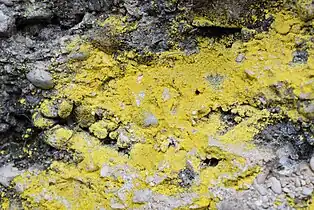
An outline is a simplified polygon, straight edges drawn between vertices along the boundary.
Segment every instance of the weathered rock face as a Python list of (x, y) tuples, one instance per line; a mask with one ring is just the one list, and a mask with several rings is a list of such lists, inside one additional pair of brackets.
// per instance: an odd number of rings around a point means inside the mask
[[(79, 152), (85, 156), (77, 167), (69, 168), (57, 165), (56, 171), (60, 169), (80, 185), (105, 183), (108, 179), (90, 180), (88, 176), (100, 173), (102, 178), (113, 178), (112, 185), (121, 173), (125, 180), (123, 189), (117, 193), (119, 199), (110, 201), (112, 208), (127, 208), (126, 204), (118, 203), (126, 197), (132, 198), (134, 203), (156, 206), (183, 207), (194, 203), (194, 195), (183, 195), (179, 198), (156, 194), (143, 183), (133, 194), (131, 180), (137, 178), (127, 171), (115, 170), (114, 158), (119, 157), (119, 164), (130, 162), (141, 171), (148, 169), (152, 171), (139, 178), (139, 183), (147, 179), (151, 186), (174, 188), (173, 192), (188, 189), (205, 180), (204, 193), (208, 190), (207, 182), (212, 173), (208, 168), (220, 167), (218, 174), (238, 167), (226, 153), (235, 148), (225, 148), (216, 141), (213, 147), (219, 147), (219, 151), (206, 151), (209, 143), (207, 132), (226, 138), (252, 140), (258, 124), (265, 119), (276, 122), (279, 111), (272, 112), (266, 99), (255, 102), (259, 89), (272, 89), (262, 85), (270, 82), (266, 75), (290, 77), (287, 63), (281, 64), (284, 71), (274, 70), (264, 60), (268, 56), (257, 40), (252, 51), (237, 46), (235, 38), (247, 43), (259, 31), (268, 30), (273, 19), (265, 17), (264, 8), (272, 6), (273, 1), (233, 0), (209, 0), (189, 1), (158, 0), (154, 1), (142, 0), (114, 0), (18, 1), (0, 0), (0, 36), (6, 38), (0, 39), (0, 148), (5, 154), (0, 153), (0, 166), (7, 162), (13, 162), (18, 168), (27, 168), (35, 163), (47, 167), (53, 159), (73, 162), (72, 149)], [(301, 161), (309, 160), (313, 149), (313, 131), (303, 123), (300, 128), (295, 124), (280, 120), (278, 124), (268, 125), (254, 137), (260, 145), (272, 147), (279, 159), (276, 163), (281, 170), (272, 170), (279, 174), (289, 171)], [(209, 41), (207, 50), (194, 61), (182, 58), (184, 53), (165, 59), (165, 65), (150, 67), (139, 66), (133, 69), (133, 61), (146, 64), (158, 53), (177, 48), (188, 54), (198, 52), (198, 38), (215, 38), (232, 34), (230, 40), (224, 39), (228, 44), (214, 48)], [(298, 30), (289, 26), (272, 31), (282, 39), (270, 38), (273, 45), (281, 44), (291, 57), (291, 65), (307, 65), (313, 52), (300, 49), (291, 54), (292, 43), (287, 46), (282, 37)], [(258, 188), (259, 194), (281, 194), (287, 191), (275, 177), (269, 178), (268, 173)], [(301, 104), (299, 112), (307, 118), (313, 119), (313, 108), (309, 100)], [(296, 95), (279, 96), (287, 108), (294, 109)], [(145, 92), (134, 93), (135, 102), (133, 107), (133, 92), (126, 86), (135, 82), (144, 86)], [(221, 204), (221, 209), (236, 208), (247, 204), (231, 200)], [(284, 61), (285, 57), (270, 44), (266, 48)], [(79, 39), (91, 41), (91, 44), (75, 44), (75, 35), (82, 35)], [(238, 93), (227, 90), (226, 84), (239, 87)], [(302, 192), (307, 197), (313, 192), (309, 184)], [(312, 19), (311, 4), (301, 9), (309, 9), (306, 20)], [(190, 208), (209, 207), (208, 200)], [(126, 60), (116, 62), (124, 52), (130, 52)], [(249, 171), (243, 177), (253, 178), (257, 171)], [(189, 110), (203, 102), (207, 105), (196, 110)], [(186, 112), (174, 120), (170, 118), (182, 111)], [(115, 113), (111, 113), (103, 107), (114, 107)], [(292, 24), (299, 27), (301, 23), (291, 18)], [(269, 43), (266, 37), (260, 37), (262, 44)], [(270, 182), (269, 190), (263, 185), (266, 179)], [(217, 93), (223, 89), (227, 99)], [(57, 172), (55, 178), (62, 180), (63, 176)], [(141, 119), (135, 119), (137, 112), (143, 115)], [(214, 105), (210, 103), (216, 100), (223, 104)], [(116, 117), (124, 112), (123, 121)], [(231, 154), (245, 153), (236, 149)], [(66, 47), (70, 43), (74, 45), (70, 51)], [(241, 100), (239, 107), (231, 107), (239, 102), (238, 96)], [(186, 66), (199, 73), (192, 74)], [(191, 145), (202, 151), (199, 155)], [(303, 66), (304, 74), (308, 75), (308, 69)], [(27, 153), (21, 150), (27, 144)], [(103, 189), (96, 192), (102, 197)], [(48, 182), (45, 188), (52, 190)], [(157, 93), (162, 82), (164, 87)], [(256, 69), (250, 62), (258, 64)], [(224, 48), (233, 47), (230, 52)], [(164, 110), (158, 110), (168, 103)], [(183, 109), (177, 109), (181, 102)], [(148, 109), (138, 111), (143, 106)], [(314, 167), (311, 159), (310, 168)], [(293, 144), (286, 147), (287, 142)], [(51, 185), (62, 183), (57, 181)], [(203, 180), (198, 176), (202, 173)], [(255, 57), (261, 53), (261, 58)], [(142, 134), (152, 139), (144, 138)], [(202, 143), (198, 145), (201, 137)]]

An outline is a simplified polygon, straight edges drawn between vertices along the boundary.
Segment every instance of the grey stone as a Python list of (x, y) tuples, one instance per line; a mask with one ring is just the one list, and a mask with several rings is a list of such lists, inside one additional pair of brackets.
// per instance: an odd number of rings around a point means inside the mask
[(11, 164), (8, 164), (1, 167), (0, 168), (0, 184), (1, 184), (6, 187), (7, 187), (11, 184), (10, 183), (14, 178), (22, 173), (22, 171), (20, 171)]
[(245, 54), (241, 53), (236, 57), (235, 61), (238, 63), (242, 63), (245, 59)]
[(295, 185), (296, 187), (300, 187), (301, 185), (300, 179), (297, 177), (295, 179)]
[(275, 177), (271, 177), (269, 180), (271, 184), (271, 188), (276, 194), (280, 194), (282, 193), (282, 189), (280, 181), (276, 178)]
[(10, 36), (12, 32), (15, 27), (15, 20), (13, 16), (9, 16), (4, 13), (4, 12), (0, 10), (0, 37), (5, 37)]
[(256, 180), (257, 184), (264, 184), (267, 177), (269, 173), (269, 170), (266, 170), (257, 175)]
[(9, 0), (0, 0), (0, 3), (5, 4), (3, 5), (9, 6), (9, 7), (14, 5), (13, 1)]
[(48, 8), (47, 7), (45, 3), (41, 3), (37, 2), (38, 3), (29, 4), (27, 9), (26, 7), (27, 12), (25, 12), (24, 17), (26, 19), (30, 21), (39, 21), (50, 20), (53, 16), (53, 15), (52, 11)]
[(158, 120), (155, 115), (151, 114), (153, 113), (147, 112), (149, 113), (145, 113), (144, 116), (143, 125), (144, 127), (157, 126), (158, 124)]
[(310, 164), (309, 164), (312, 171), (314, 171), (314, 155), (313, 155), (310, 160)]
[(253, 184), (255, 185), (253, 185), (255, 189), (259, 192), (259, 194), (263, 196), (267, 194), (267, 189), (262, 185), (260, 185), (256, 183)]
[(6, 123), (0, 123), (0, 133), (4, 133), (10, 129), (10, 125)]
[(104, 164), (101, 169), (100, 172), (100, 176), (104, 178), (107, 177), (111, 176), (112, 174), (112, 170), (110, 166), (106, 164)]
[(35, 86), (42, 89), (49, 89), (53, 88), (54, 84), (53, 83), (53, 79), (50, 73), (44, 70), (38, 69), (34, 69), (27, 73), (26, 78)]
[(139, 190), (134, 193), (133, 200), (134, 203), (145, 203), (149, 201), (151, 199), (152, 195), (152, 191), (148, 189), (143, 189), (145, 190)]
[(312, 194), (313, 190), (312, 188), (303, 187), (302, 192), (302, 194), (306, 196), (310, 196)]
[(79, 52), (78, 53), (74, 53), (69, 55), (69, 57), (68, 55), (69, 59), (82, 61), (87, 59), (88, 58), (88, 54), (87, 53)]

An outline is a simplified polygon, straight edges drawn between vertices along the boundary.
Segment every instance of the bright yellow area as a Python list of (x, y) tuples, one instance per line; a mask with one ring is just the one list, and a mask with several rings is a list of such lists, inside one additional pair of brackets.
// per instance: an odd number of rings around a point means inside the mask
[[(258, 170), (258, 166), (243, 171), (239, 170), (239, 165), (244, 166), (245, 160), (241, 153), (253, 149), (252, 139), (257, 132), (270, 122), (271, 113), (267, 110), (258, 108), (262, 98), (267, 101), (271, 99), (275, 102), (282, 100), (270, 87), (281, 81), (290, 86), (297, 95), (311, 91), (314, 62), (311, 56), (307, 64), (290, 64), (295, 47), (295, 40), (301, 36), (299, 30), (303, 23), (289, 13), (280, 13), (270, 32), (257, 34), (254, 40), (243, 43), (238, 41), (230, 48), (208, 39), (201, 39), (200, 53), (186, 57), (180, 52), (162, 53), (151, 65), (141, 65), (122, 56), (117, 60), (86, 43), (80, 45), (80, 51), (89, 53), (89, 57), (84, 61), (72, 62), (68, 64), (70, 72), (56, 75), (56, 98), (65, 98), (77, 105), (86, 106), (93, 117), (98, 110), (104, 110), (111, 115), (104, 116), (105, 120), (110, 120), (115, 116), (123, 126), (128, 125), (139, 140), (131, 147), (129, 157), (117, 152), (116, 148), (102, 145), (100, 140), (84, 132), (75, 131), (69, 142), (69, 148), (78, 151), (84, 160), (77, 165), (55, 162), (50, 169), (39, 174), (25, 174), (15, 180), (18, 185), (22, 185), (24, 189), (22, 197), (26, 199), (25, 208), (52, 209), (89, 209), (110, 208), (112, 201), (118, 201), (129, 208), (140, 206), (132, 202), (133, 191), (149, 188), (154, 192), (173, 197), (183, 192), (196, 192), (200, 197), (194, 201), (201, 206), (215, 205), (208, 189), (218, 180), (221, 186), (231, 187), (240, 190), (245, 188), (245, 183), (251, 183)], [(178, 186), (178, 172), (187, 167), (192, 167), (199, 178), (189, 189)], [(220, 110), (236, 114), (238, 124), (229, 128), (222, 119)], [(117, 193), (127, 181), (121, 171), (132, 175), (132, 188), (125, 191), (125, 199), (120, 199)], [(101, 169), (106, 164), (121, 172), (117, 177), (100, 177)], [(158, 125), (143, 127), (143, 123), (146, 113), (151, 113), (158, 121)], [(221, 160), (216, 167), (200, 167), (201, 161), (213, 157)], [(295, 107), (287, 107), (281, 105), (285, 113), (295, 119), (300, 117)], [(153, 186), (146, 182), (147, 178), (155, 175), (166, 177), (162, 182)], [(245, 60), (241, 63), (236, 63), (235, 58), (241, 53), (245, 54)], [(85, 119), (86, 115), (77, 115), (78, 121)], [(309, 47), (308, 54), (313, 56), (313, 49)], [(169, 144), (169, 139), (175, 141), (175, 146)], [(227, 148), (238, 148), (236, 152)], [(304, 34), (302, 38), (309, 39)]]

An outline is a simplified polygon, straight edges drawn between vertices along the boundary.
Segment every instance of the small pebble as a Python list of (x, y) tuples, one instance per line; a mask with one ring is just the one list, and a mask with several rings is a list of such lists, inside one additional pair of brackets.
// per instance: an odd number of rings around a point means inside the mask
[(244, 61), (245, 59), (245, 54), (241, 53), (240, 53), (235, 60), (237, 63), (240, 63)]
[(282, 193), (282, 189), (280, 181), (276, 178), (274, 177), (272, 177), (269, 179), (271, 183), (271, 188), (275, 193), (280, 194)]

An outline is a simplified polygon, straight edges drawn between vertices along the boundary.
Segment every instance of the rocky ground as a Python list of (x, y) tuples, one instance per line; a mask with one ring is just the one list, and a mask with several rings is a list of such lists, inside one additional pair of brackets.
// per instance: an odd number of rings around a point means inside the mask
[(0, 0), (0, 209), (240, 209), (314, 209), (312, 198), (314, 186), (314, 164), (313, 147), (314, 143), (313, 72), (314, 64), (313, 29), (314, 8), (312, 1), (253, 1), (249, 0), (199, 1), (162, 0), (152, 1), (124, 0), (54, 1)]

